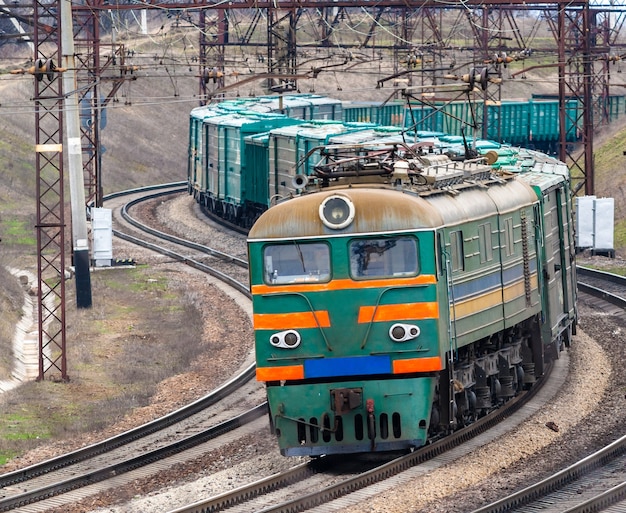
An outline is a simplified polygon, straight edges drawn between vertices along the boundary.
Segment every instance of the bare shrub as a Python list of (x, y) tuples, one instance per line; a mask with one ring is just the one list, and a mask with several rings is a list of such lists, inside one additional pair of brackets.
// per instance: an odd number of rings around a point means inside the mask
[[(202, 315), (174, 274), (162, 273), (146, 267), (132, 270), (114, 269), (91, 274), (93, 305), (91, 309), (77, 309), (74, 298), (75, 290), (70, 284), (66, 287), (67, 347), (69, 383), (54, 383), (50, 381), (27, 383), (9, 393), (0, 394), (3, 414), (0, 418), (0, 459), (17, 455), (53, 439), (73, 437), (77, 434), (100, 430), (120, 420), (136, 408), (148, 405), (160, 382), (175, 374), (188, 371), (207, 346), (202, 336)], [(19, 306), (23, 297), (18, 284)]]

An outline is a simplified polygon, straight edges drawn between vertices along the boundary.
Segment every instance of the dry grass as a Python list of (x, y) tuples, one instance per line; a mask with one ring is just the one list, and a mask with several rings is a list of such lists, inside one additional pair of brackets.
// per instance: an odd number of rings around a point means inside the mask
[[(175, 276), (144, 267), (134, 269), (112, 269), (92, 274), (93, 308), (77, 310), (71, 297), (67, 301), (67, 354), (69, 383), (31, 382), (1, 396), (3, 414), (0, 418), (0, 461), (23, 453), (51, 439), (63, 439), (81, 433), (96, 431), (120, 419), (134, 408), (148, 404), (160, 381), (172, 375), (188, 371), (201, 352), (206, 349), (202, 334), (202, 320), (182, 286), (176, 284)], [(4, 354), (7, 346), (3, 341), (0, 350)], [(68, 285), (69, 297), (74, 293)]]

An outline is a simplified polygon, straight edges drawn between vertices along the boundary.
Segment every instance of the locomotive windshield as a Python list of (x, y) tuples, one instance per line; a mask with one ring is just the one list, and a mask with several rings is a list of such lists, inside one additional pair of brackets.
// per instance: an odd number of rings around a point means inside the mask
[(356, 279), (414, 276), (418, 274), (419, 270), (417, 253), (417, 240), (412, 237), (397, 237), (374, 239), (363, 239), (353, 240), (350, 244), (350, 268), (352, 277)]
[(323, 243), (302, 243), (294, 242), (289, 244), (269, 245), (264, 248), (264, 279), (267, 284), (279, 284), (313, 282), (326, 282), (330, 280), (330, 253), (329, 246)]

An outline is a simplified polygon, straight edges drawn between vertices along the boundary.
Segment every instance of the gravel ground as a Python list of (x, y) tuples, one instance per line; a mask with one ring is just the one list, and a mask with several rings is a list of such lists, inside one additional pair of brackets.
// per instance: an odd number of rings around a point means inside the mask
[[(489, 445), (449, 466), (433, 471), (407, 486), (393, 488), (374, 499), (344, 510), (350, 513), (422, 513), (465, 512), (510, 493), (590, 453), (626, 432), (626, 375), (623, 371), (626, 349), (622, 336), (624, 321), (607, 317), (603, 312), (591, 309), (580, 303), (580, 330), (570, 350), (570, 373), (567, 383), (548, 411), (537, 414), (504, 439)], [(268, 429), (206, 456), (111, 492), (90, 498), (75, 506), (72, 511), (106, 513), (165, 512), (281, 470), (301, 460), (281, 458)], [(198, 209), (190, 197), (183, 194), (172, 201), (164, 202), (153, 213), (179, 235), (205, 243), (222, 251), (245, 255), (245, 237), (225, 235), (197, 217)], [(163, 383), (153, 405), (136, 412), (121, 425), (113, 427), (109, 433), (92, 435), (94, 440), (148, 420), (189, 400), (190, 393), (181, 396), (181, 390), (195, 390), (195, 383), (186, 381), (185, 377), (176, 376)], [(206, 313), (206, 330), (217, 330), (212, 312), (226, 301), (232, 302), (222, 290), (199, 279), (196, 272), (180, 272), (181, 279), (188, 279), (188, 287), (195, 289)], [(243, 345), (224, 344), (219, 353), (206, 360), (207, 368), (220, 366), (222, 379), (236, 368), (251, 347), (251, 342)], [(250, 324), (241, 322), (241, 309), (224, 307), (220, 312), (221, 329), (233, 330), (232, 340), (251, 340)], [(151, 254), (140, 254), (135, 246), (127, 246), (130, 252), (150, 264)], [(118, 254), (124, 251), (126, 242), (114, 239)], [(548, 429), (545, 425), (550, 420), (559, 426), (558, 432)], [(32, 462), (47, 457), (45, 452), (31, 455)], [(49, 455), (60, 452), (63, 446), (50, 449)], [(88, 438), (76, 441), (77, 446), (90, 442)]]
[[(548, 411), (537, 414), (504, 439), (489, 445), (449, 466), (432, 472), (407, 486), (396, 487), (374, 499), (345, 510), (350, 513), (409, 513), (426, 512), (435, 513), (472, 511), (480, 505), (506, 495), (598, 449), (626, 432), (626, 376), (620, 370), (626, 355), (626, 345), (622, 340), (623, 321), (609, 318), (600, 311), (595, 311), (580, 303), (580, 328), (570, 351), (570, 372), (566, 385)], [(142, 497), (115, 507), (97, 509), (98, 513), (119, 512), (165, 511), (255, 479), (284, 467), (286, 459), (279, 456), (269, 433), (261, 433), (253, 440), (247, 440), (235, 447), (225, 449), (221, 457), (189, 464), (188, 478), (164, 488), (155, 483), (151, 491), (140, 485), (135, 491)], [(190, 216), (182, 220), (177, 213), (189, 208), (189, 198), (180, 198), (169, 204), (164, 219), (171, 223), (173, 219), (179, 233), (198, 228), (197, 221)], [(222, 234), (210, 230), (207, 236), (211, 243), (225, 243), (224, 250), (228, 250), (231, 244)], [(545, 426), (550, 420), (559, 426), (558, 433)]]

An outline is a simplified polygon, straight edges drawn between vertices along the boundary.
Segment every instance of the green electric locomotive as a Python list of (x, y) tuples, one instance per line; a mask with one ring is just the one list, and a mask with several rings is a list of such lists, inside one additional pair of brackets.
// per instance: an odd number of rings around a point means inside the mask
[(500, 147), (467, 160), (446, 154), (445, 147), (430, 139), (411, 148), (395, 144), (384, 147), (325, 148), (313, 176), (293, 178), (300, 193), (269, 208), (250, 229), (248, 242), (258, 380), (266, 383), (270, 423), (283, 456), (408, 450), (475, 420), (508, 399), (543, 373), (545, 358), (569, 343), (576, 324), (576, 288), (568, 170), (563, 163), (536, 152)]

